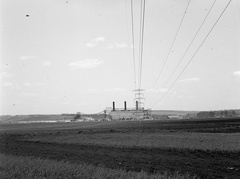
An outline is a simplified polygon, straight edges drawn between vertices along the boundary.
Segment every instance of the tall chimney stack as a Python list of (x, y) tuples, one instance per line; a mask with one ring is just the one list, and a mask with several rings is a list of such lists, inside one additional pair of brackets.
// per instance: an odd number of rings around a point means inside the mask
[(125, 100), (124, 102), (124, 109), (126, 112), (127, 108), (127, 104)]
[(136, 101), (136, 110), (138, 110), (138, 101)]
[(113, 111), (115, 111), (115, 102), (113, 100)]

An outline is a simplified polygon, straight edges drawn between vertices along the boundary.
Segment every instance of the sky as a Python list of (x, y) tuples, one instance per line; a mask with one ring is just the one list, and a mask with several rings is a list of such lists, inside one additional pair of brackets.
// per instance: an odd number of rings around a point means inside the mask
[[(128, 107), (134, 107), (134, 71), (133, 46), (135, 50), (135, 60), (137, 83), (139, 88), (139, 69), (140, 5), (141, 0), (133, 0), (134, 47), (132, 41), (131, 0), (1, 0), (0, 5), (0, 26), (1, 92), (0, 115), (49, 114), (74, 113), (78, 112), (87, 113), (96, 113), (102, 111), (107, 107), (111, 107), (114, 100), (117, 108), (122, 108), (125, 100)], [(230, 0), (217, 0), (205, 23), (187, 52), (172, 78), (166, 83), (176, 67), (209, 10), (215, 0), (191, 0), (183, 22), (170, 54), (166, 61), (167, 55), (172, 43), (189, 0), (146, 0), (145, 8), (141, 86), (145, 97), (145, 108), (150, 108), (154, 110), (207, 110), (240, 109), (240, 0), (232, 0), (230, 4), (198, 52), (194, 54)], [(192, 57), (191, 62), (177, 80), (177, 78)], [(164, 64), (163, 71), (157, 80), (160, 71)], [(176, 78), (176, 83), (171, 87)]]

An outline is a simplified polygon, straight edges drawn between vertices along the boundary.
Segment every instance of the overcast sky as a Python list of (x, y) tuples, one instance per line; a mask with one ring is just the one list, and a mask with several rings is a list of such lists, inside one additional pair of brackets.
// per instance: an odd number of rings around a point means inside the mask
[[(82, 112), (87, 113), (97, 113), (112, 105), (112, 101), (116, 101), (116, 107), (123, 108), (123, 102), (127, 101), (129, 107), (134, 107), (134, 68), (132, 56), (131, 11), (130, 0), (1, 0), (1, 47), (1, 110), (0, 114), (49, 114)], [(192, 0), (186, 13), (185, 18), (167, 62), (159, 79), (155, 85), (157, 77), (166, 57), (186, 7), (189, 0), (146, 0), (144, 38), (142, 83), (141, 88), (145, 89), (145, 108), (164, 110), (205, 110), (240, 109), (240, 0), (233, 0), (211, 33), (190, 64), (169, 92), (168, 89), (188, 62), (227, 4), (229, 0), (217, 0), (208, 18), (176, 72), (168, 84), (164, 85), (178, 63), (210, 8), (214, 0)], [(140, 0), (133, 0), (134, 16), (134, 29), (137, 73), (138, 71), (138, 63)], [(168, 91), (166, 95), (161, 97)]]

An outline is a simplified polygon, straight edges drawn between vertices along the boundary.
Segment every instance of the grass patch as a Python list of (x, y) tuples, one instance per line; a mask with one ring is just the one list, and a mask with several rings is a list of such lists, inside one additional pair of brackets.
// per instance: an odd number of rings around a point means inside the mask
[(162, 148), (167, 148), (201, 150), (209, 150), (232, 151), (236, 151), (240, 150), (240, 133), (191, 133), (181, 132), (173, 133), (169, 132), (161, 133), (143, 133), (143, 134), (135, 132), (123, 133), (114, 132), (112, 133), (102, 133), (77, 133), (73, 134), (59, 135), (55, 134), (46, 136), (31, 138), (25, 140), (31, 141), (50, 142), (54, 143), (77, 144), (85, 144), (110, 146), (121, 147), (135, 147)]
[(96, 166), (88, 164), (75, 164), (67, 162), (44, 159), (32, 157), (12, 156), (8, 155), (0, 154), (0, 178), (4, 179), (11, 178), (33, 179), (34, 178), (94, 178), (98, 179), (117, 178), (132, 178), (141, 179), (145, 178), (152, 179), (162, 179), (160, 178), (169, 179), (183, 179), (198, 178), (195, 176), (191, 176), (187, 174), (182, 175), (178, 173), (171, 175), (165, 172), (164, 174), (157, 173), (151, 174), (142, 171), (138, 172), (127, 171), (120, 169), (110, 169), (103, 166)]
[(72, 123), (36, 124), (8, 124), (0, 125), (0, 153), (5, 154), (0, 156), (0, 178), (110, 178), (191, 178), (190, 176), (195, 175), (201, 178), (239, 178), (240, 174), (240, 167), (239, 163), (240, 159), (240, 132), (239, 128), (240, 124), (240, 119), (208, 119), (191, 121), (187, 120), (180, 121), (124, 121)]

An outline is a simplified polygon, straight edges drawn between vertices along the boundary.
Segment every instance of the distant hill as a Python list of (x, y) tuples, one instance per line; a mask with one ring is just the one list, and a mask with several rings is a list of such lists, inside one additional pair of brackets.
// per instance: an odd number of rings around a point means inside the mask
[(8, 122), (8, 123), (20, 121), (26, 119), (30, 117), (27, 115), (20, 115), (12, 116), (8, 115), (6, 116), (0, 116), (0, 121), (3, 122)]
[(188, 111), (174, 110), (152, 110), (151, 113), (153, 115), (165, 115), (170, 116), (179, 115), (183, 116), (181, 115), (194, 114), (195, 114), (201, 111)]
[(64, 116), (58, 115), (18, 115), (14, 116), (0, 116), (0, 122), (5, 123), (10, 123), (23, 122), (27, 122), (34, 121), (32, 122), (43, 121), (51, 121), (64, 120)]
[[(74, 118), (74, 114), (68, 115), (63, 115), (65, 114), (59, 115), (54, 114), (52, 115), (18, 115), (14, 116), (6, 115), (0, 116), (0, 123), (7, 123), (26, 122), (41, 122), (60, 121), (67, 120), (69, 121), (73, 119)], [(165, 119), (166, 118), (167, 120), (168, 116), (185, 116), (188, 114), (192, 115), (196, 115), (198, 113), (203, 111), (192, 111), (172, 110), (152, 110), (151, 113), (153, 117), (158, 117), (160, 116)], [(86, 115), (82, 115), (82, 117), (90, 117), (96, 120), (102, 119), (104, 118), (104, 114), (84, 114)], [(234, 109), (234, 110), (236, 113), (237, 117), (240, 117), (240, 109)], [(222, 110), (218, 110), (218, 112), (220, 111)], [(214, 111), (214, 112), (218, 113), (215, 111)], [(226, 110), (229, 111), (231, 110)]]

